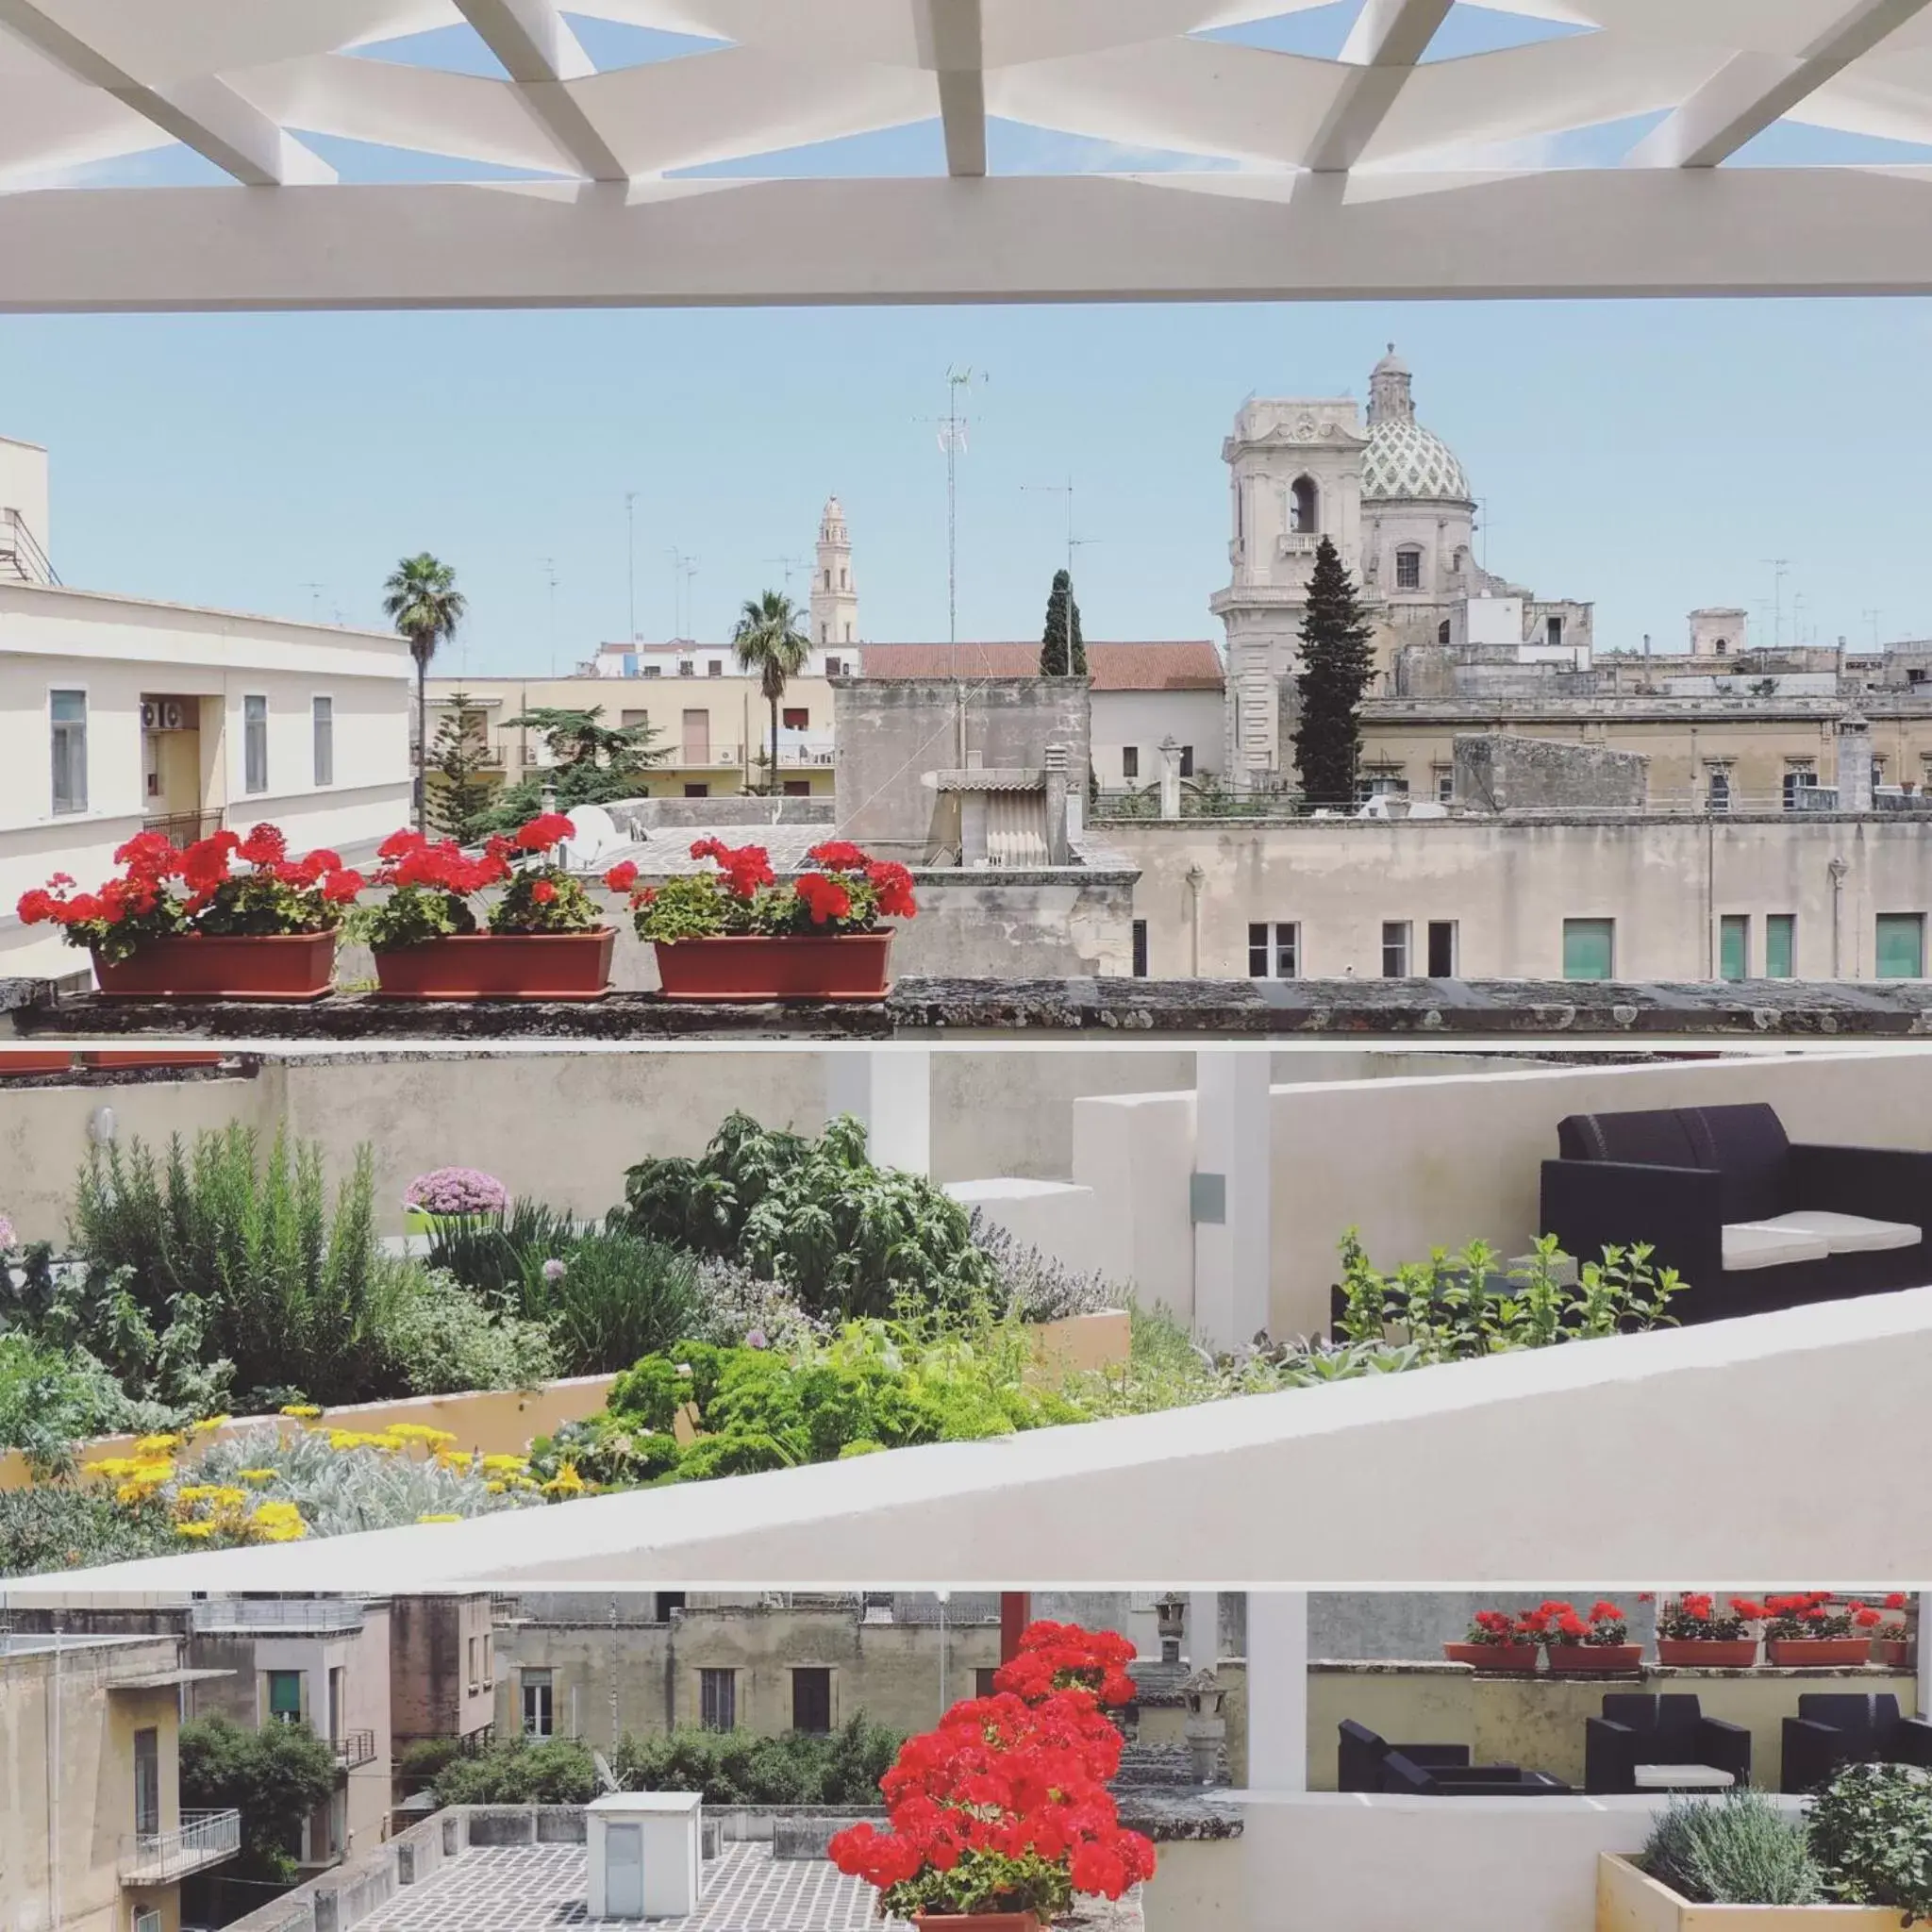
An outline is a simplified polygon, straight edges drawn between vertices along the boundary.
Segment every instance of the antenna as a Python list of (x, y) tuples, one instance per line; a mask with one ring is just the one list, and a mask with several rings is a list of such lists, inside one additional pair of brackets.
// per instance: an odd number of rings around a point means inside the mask
[(777, 557), (763, 559), (768, 565), (779, 567), (783, 574), (785, 592), (789, 594), (794, 572), (798, 570), (809, 570), (814, 567), (814, 560), (803, 558), (786, 557)]
[(1781, 647), (1783, 635), (1783, 589), (1790, 567), (1789, 558), (1763, 559), (1765, 565), (1774, 572), (1774, 648)]
[(554, 558), (542, 559), (548, 585), (548, 621), (549, 674), (553, 680), (556, 676), (556, 594), (558, 580)]
[(325, 585), (312, 580), (304, 582), (302, 588), (308, 589), (311, 594), (311, 621), (317, 623), (321, 622), (321, 601)]
[(958, 456), (968, 450), (970, 417), (961, 409), (962, 392), (974, 384), (991, 380), (987, 373), (955, 367), (947, 370), (948, 404), (947, 415), (934, 420), (940, 447), (947, 460), (948, 598), (951, 676), (958, 683), (957, 641), (958, 543), (957, 491)]
[(636, 564), (634, 513), (637, 491), (631, 491), (625, 493), (627, 559), (627, 619), (626, 642), (634, 644), (637, 640), (636, 612)]
[(1071, 474), (1064, 485), (1043, 486), (1022, 486), (1023, 493), (1045, 493), (1064, 495), (1067, 503), (1067, 567), (1070, 576), (1074, 574), (1076, 549), (1095, 540), (1083, 540), (1075, 536), (1075, 485)]
[(1862, 616), (1871, 628), (1873, 648), (1874, 653), (1881, 649), (1880, 637), (1880, 624), (1883, 614), (1883, 610), (1874, 608), (1863, 611)]
[(669, 553), (673, 562), (674, 579), (674, 632), (675, 641), (687, 641), (686, 624), (690, 598), (690, 582), (699, 571), (699, 560), (673, 545)]

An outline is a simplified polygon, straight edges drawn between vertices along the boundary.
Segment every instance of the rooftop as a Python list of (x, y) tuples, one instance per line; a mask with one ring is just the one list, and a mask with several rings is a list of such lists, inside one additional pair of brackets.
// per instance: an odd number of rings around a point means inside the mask
[[(1088, 642), (1084, 645), (1094, 692), (1221, 691), (1224, 683), (1223, 664), (1216, 647), (1209, 641)], [(864, 678), (896, 680), (958, 675), (972, 678), (1037, 676), (1041, 646), (1038, 642), (961, 642), (957, 647), (944, 643), (862, 644), (859, 649)]]

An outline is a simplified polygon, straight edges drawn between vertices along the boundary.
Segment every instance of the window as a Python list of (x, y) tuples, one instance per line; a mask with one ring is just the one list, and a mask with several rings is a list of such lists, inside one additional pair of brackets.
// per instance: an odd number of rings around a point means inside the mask
[(783, 782), (782, 792), (783, 796), (809, 797), (811, 793), (811, 783), (809, 779), (795, 780), (788, 779)]
[(1714, 642), (1714, 654), (1721, 656), (1728, 655), (1728, 640), (1723, 637), (1718, 637)]
[(832, 1730), (831, 1697), (831, 1671), (824, 1666), (792, 1669), (792, 1730), (803, 1733), (826, 1734)]
[(687, 1591), (660, 1591), (655, 1593), (654, 1614), (655, 1622), (669, 1623), (675, 1614), (681, 1614), (687, 1607)]
[(1450, 620), (1445, 619), (1439, 625), (1437, 638), (1438, 646), (1448, 647), (1452, 641), (1452, 625)]
[(1876, 976), (1882, 979), (1914, 979), (1925, 977), (1924, 914), (1880, 914), (1877, 919), (1875, 954)]
[(788, 707), (783, 709), (781, 715), (782, 727), (789, 730), (807, 730), (809, 725), (808, 707)]
[(1765, 972), (1768, 978), (1795, 978), (1795, 914), (1773, 914), (1766, 917), (1765, 948)]
[(481, 1648), (479, 1636), (472, 1635), (466, 1641), (467, 1674), (469, 1690), (474, 1692), (480, 1689), (481, 1679), (480, 1669)]
[(1454, 798), (1454, 766), (1436, 766), (1432, 770), (1434, 794), (1437, 802), (1445, 806), (1451, 804)]
[(138, 1836), (152, 1837), (159, 1833), (161, 1818), (158, 1730), (156, 1726), (136, 1730), (134, 1738), (135, 1807), (135, 1831)]
[(1559, 616), (1550, 616), (1546, 622), (1546, 644), (1552, 648), (1560, 648), (1564, 641), (1564, 620)]
[(695, 661), (689, 659), (681, 659), (678, 663), (677, 670), (678, 675), (682, 677), (695, 676)]
[(993, 1668), (981, 1667), (974, 1670), (974, 1696), (983, 1699), (997, 1694), (994, 1680), (997, 1671)]
[(707, 661), (707, 676), (717, 678), (724, 676), (724, 665), (722, 660), (714, 658)]
[(1608, 919), (1568, 919), (1563, 923), (1563, 977), (1582, 981), (1607, 981), (1613, 977), (1615, 921)]
[(1409, 974), (1409, 964), (1411, 927), (1407, 922), (1384, 922), (1382, 928), (1382, 976), (1386, 978), (1407, 978)]
[(1121, 755), (1123, 779), (1132, 780), (1139, 778), (1139, 750), (1137, 746), (1123, 746)]
[(313, 784), (317, 787), (330, 786), (334, 782), (333, 760), (333, 702), (331, 697), (316, 696), (311, 701), (312, 725)]
[(642, 667), (641, 675), (647, 678), (656, 678), (661, 676), (661, 666), (655, 664), (648, 664)]
[(1257, 923), (1248, 925), (1249, 976), (1255, 978), (1297, 979), (1300, 975), (1300, 933), (1298, 923)]
[(632, 729), (648, 726), (650, 721), (648, 709), (623, 709), (620, 714), (620, 728)]
[(1817, 787), (1818, 775), (1815, 768), (1807, 764), (1787, 765), (1783, 777), (1783, 809), (1790, 811), (1800, 808), (1799, 792)]
[(824, 570), (824, 587), (826, 591), (830, 591), (832, 587), (832, 574), (829, 567)]
[(52, 768), (52, 811), (58, 815), (85, 812), (88, 808), (87, 694), (80, 691), (54, 691), (49, 693)]
[(709, 1731), (728, 1732), (736, 1728), (735, 1671), (731, 1669), (707, 1669), (700, 1671), (700, 1717), (702, 1726)]
[(272, 1670), (267, 1673), (267, 1693), (268, 1718), (271, 1723), (296, 1724), (303, 1719), (302, 1672), (287, 1670)]
[(1290, 528), (1295, 534), (1315, 534), (1319, 529), (1319, 500), (1316, 486), (1311, 478), (1305, 475), (1296, 480), (1290, 491)]
[(1727, 813), (1731, 805), (1731, 777), (1728, 766), (1713, 765), (1707, 769), (1707, 808), (1714, 813)]
[(1404, 547), (1396, 552), (1396, 586), (1398, 590), (1413, 591), (1420, 590), (1422, 583), (1422, 551), (1415, 547)]
[(244, 791), (251, 794), (264, 793), (268, 789), (268, 701), (264, 695), (248, 695), (243, 698)]
[(849, 575), (846, 568), (841, 567), (840, 571), (840, 590), (844, 591), (849, 589)]
[(1723, 915), (1720, 921), (1719, 942), (1719, 977), (1725, 982), (1749, 979), (1750, 920), (1748, 915)]
[(828, 677), (835, 677), (842, 675), (842, 660), (836, 657), (826, 657), (824, 674)]
[(1137, 918), (1131, 924), (1132, 961), (1131, 969), (1132, 976), (1145, 979), (1149, 974), (1148, 935), (1148, 921)]
[(819, 642), (823, 644), (829, 641), (829, 626), (828, 623), (822, 621), (820, 625), (820, 632)]
[(1458, 963), (1458, 935), (1457, 922), (1430, 922), (1427, 930), (1427, 975), (1433, 979), (1452, 979), (1457, 976)]
[(708, 781), (688, 782), (683, 785), (683, 795), (688, 798), (705, 798), (709, 796), (709, 786)]
[(525, 1736), (545, 1740), (554, 1736), (554, 1673), (548, 1669), (525, 1669), (520, 1674), (522, 1729)]
[(1178, 776), (1189, 779), (1194, 775), (1194, 748), (1191, 745), (1184, 745), (1179, 748)]

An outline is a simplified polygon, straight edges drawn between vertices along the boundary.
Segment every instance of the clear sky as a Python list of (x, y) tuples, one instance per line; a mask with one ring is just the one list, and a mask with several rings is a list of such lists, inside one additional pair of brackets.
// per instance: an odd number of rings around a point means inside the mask
[[(743, 598), (786, 580), (801, 599), (821, 504), (837, 491), (851, 519), (865, 638), (924, 640), (946, 636), (945, 467), (931, 421), (946, 409), (948, 366), (979, 369), (959, 493), (960, 635), (1002, 640), (1038, 635), (1050, 575), (1066, 558), (1068, 477), (1074, 481), (1078, 590), (1090, 638), (1211, 637), (1208, 597), (1227, 579), (1227, 494), (1219, 444), (1246, 394), (1365, 395), (1369, 368), (1392, 339), (1414, 367), (1419, 415), (1461, 456), (1484, 502), (1488, 565), (1545, 595), (1596, 599), (1600, 645), (1681, 649), (1694, 605), (1742, 604), (1770, 638), (1775, 559), (1783, 558), (1782, 632), (1824, 641), (1932, 634), (1924, 499), (1932, 432), (1932, 304), (1874, 302), (1104, 308), (159, 317), (0, 318), (0, 432), (51, 447), (54, 561), (68, 583), (290, 615), (377, 622), (380, 580), (402, 553), (430, 548), (456, 567), (473, 613), (450, 671), (543, 673), (625, 634), (634, 553), (636, 629), (649, 639), (673, 634), (678, 553), (690, 560), (687, 629), (723, 638)], [(857, 172), (942, 164), (932, 125), (759, 160), (735, 173)], [(1334, 53), (1356, 8), (1341, 4), (1242, 32), (1288, 51)], [(1780, 126), (1741, 161), (1890, 158), (1897, 151)], [(1442, 58), (1553, 28), (1462, 6), (1432, 55)], [(347, 178), (448, 175), (446, 163), (314, 138)], [(1064, 138), (995, 124), (995, 171), (1069, 165)], [(682, 43), (578, 21), (599, 62), (679, 55)], [(195, 158), (163, 153), (89, 172), (89, 180), (201, 180)], [(492, 70), (482, 49), (431, 34), (382, 56)], [(1628, 126), (1591, 134), (1607, 154), (1629, 144)], [(1092, 165), (1159, 165), (1161, 158), (1103, 155)]]

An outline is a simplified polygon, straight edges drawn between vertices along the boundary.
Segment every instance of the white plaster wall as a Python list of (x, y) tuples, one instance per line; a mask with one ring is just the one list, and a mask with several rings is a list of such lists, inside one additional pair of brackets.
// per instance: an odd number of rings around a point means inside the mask
[(49, 511), (48, 455), (44, 447), (0, 436), (0, 511), (13, 510), (23, 519), (31, 537), (49, 557), (53, 556)]
[(989, 1223), (1007, 1230), (1016, 1241), (1052, 1257), (1080, 1274), (1091, 1270), (1095, 1214), (1092, 1190), (1069, 1183), (1018, 1178), (991, 1178), (946, 1183), (945, 1191), (970, 1213), (979, 1211)]
[[(1219, 774), (1223, 768), (1224, 694), (1219, 691), (1094, 691), (1091, 702), (1091, 753), (1099, 782), (1105, 789), (1144, 787), (1158, 783), (1161, 769), (1158, 747), (1170, 736), (1177, 745), (1192, 745), (1195, 777)], [(1139, 748), (1139, 775), (1131, 779), (1124, 774), (1121, 752), (1128, 744)]]

